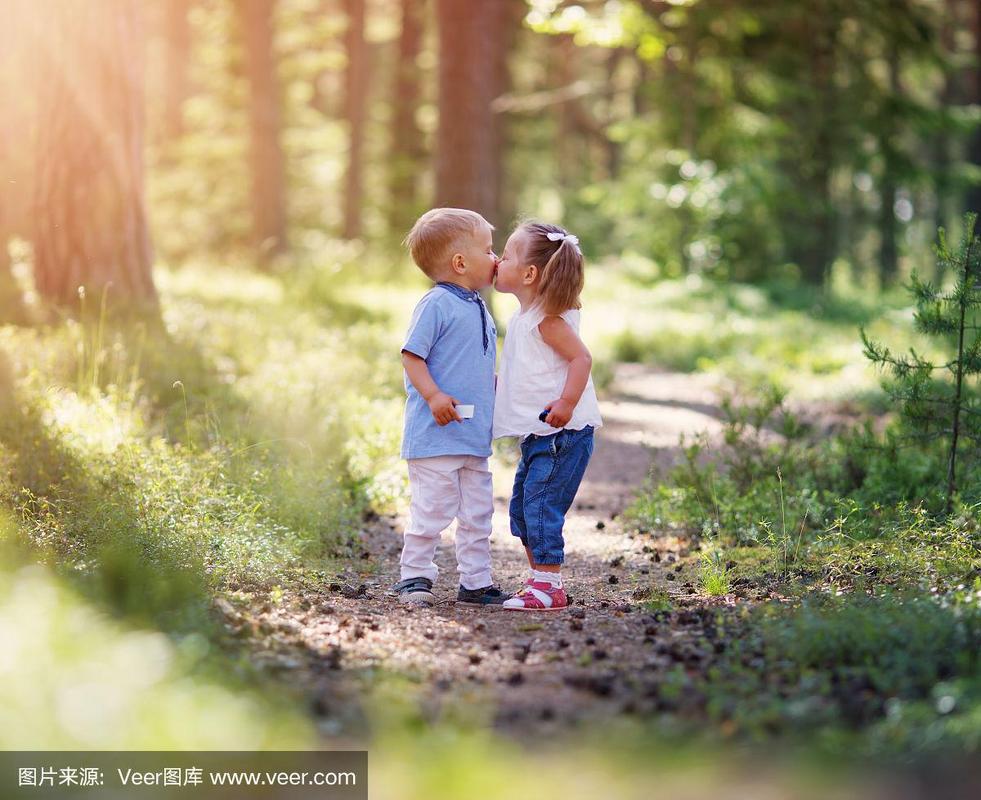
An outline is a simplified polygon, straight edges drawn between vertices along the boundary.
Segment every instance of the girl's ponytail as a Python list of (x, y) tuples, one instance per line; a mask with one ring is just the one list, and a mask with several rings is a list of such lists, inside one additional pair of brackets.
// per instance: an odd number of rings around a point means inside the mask
[(580, 296), (584, 286), (584, 266), (583, 257), (576, 238), (560, 227), (547, 223), (534, 221), (523, 223), (520, 227), (530, 235), (526, 256), (528, 263), (539, 267), (540, 275), (538, 301), (547, 315), (559, 315), (567, 310), (581, 308)]

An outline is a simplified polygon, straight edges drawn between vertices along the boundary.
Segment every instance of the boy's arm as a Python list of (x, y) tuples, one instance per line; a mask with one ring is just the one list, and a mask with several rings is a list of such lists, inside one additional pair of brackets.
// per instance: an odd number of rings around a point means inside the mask
[(431, 375), (424, 359), (407, 351), (403, 350), (401, 355), (404, 368), (409, 380), (422, 397), (426, 400), (437, 424), (441, 426), (445, 425), (452, 421), (463, 421), (455, 407), (457, 401), (440, 390)]
[(588, 382), (592, 361), (590, 353), (576, 332), (565, 320), (557, 316), (547, 316), (538, 326), (543, 339), (549, 346), (570, 363), (567, 378), (560, 397), (545, 406), (549, 412), (544, 421), (552, 427), (560, 428), (569, 422)]

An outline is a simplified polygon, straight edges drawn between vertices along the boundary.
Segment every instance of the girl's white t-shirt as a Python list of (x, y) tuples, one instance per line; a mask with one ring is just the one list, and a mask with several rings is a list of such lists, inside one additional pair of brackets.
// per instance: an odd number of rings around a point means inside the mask
[[(539, 420), (539, 416), (549, 402), (560, 398), (568, 375), (569, 362), (549, 346), (542, 337), (538, 327), (546, 315), (541, 307), (536, 305), (523, 311), (519, 309), (508, 323), (496, 388), (493, 433), (494, 438), (518, 436), (555, 434), (558, 430)], [(564, 427), (571, 430), (580, 430), (586, 426), (601, 427), (602, 421), (591, 375), (572, 417)], [(580, 320), (580, 311), (571, 309), (559, 315), (578, 333)]]

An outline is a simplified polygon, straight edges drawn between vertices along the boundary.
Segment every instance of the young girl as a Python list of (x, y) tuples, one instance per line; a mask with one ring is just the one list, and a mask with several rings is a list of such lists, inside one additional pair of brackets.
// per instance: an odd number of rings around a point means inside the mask
[(503, 604), (505, 609), (524, 611), (552, 611), (568, 607), (560, 572), (564, 557), (563, 525), (593, 450), (593, 430), (602, 424), (590, 372), (592, 357), (578, 335), (580, 296), (584, 283), (584, 264), (577, 238), (558, 226), (535, 221), (522, 223), (510, 236), (497, 267), (495, 289), (516, 295), (521, 305), (508, 324), (496, 391), (493, 437), (521, 437), (521, 459), (517, 469), (509, 510), (511, 531), (524, 545), (532, 572), (522, 591)]

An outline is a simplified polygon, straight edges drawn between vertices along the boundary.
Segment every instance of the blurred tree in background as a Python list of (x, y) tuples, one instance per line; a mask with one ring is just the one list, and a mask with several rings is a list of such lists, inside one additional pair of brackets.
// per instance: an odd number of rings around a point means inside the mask
[(608, 135), (624, 141), (625, 176), (580, 189), (576, 205), (597, 220), (609, 215), (610, 205), (622, 205), (621, 221), (613, 220), (620, 247), (645, 250), (671, 273), (711, 270), (725, 277), (754, 280), (769, 277), (784, 264), (796, 265), (789, 274), (814, 284), (824, 283), (836, 258), (844, 255), (855, 265), (879, 264), (880, 276), (888, 283), (896, 276), (899, 247), (917, 210), (925, 211), (935, 200), (923, 184), (928, 163), (920, 152), (933, 129), (949, 126), (948, 111), (935, 102), (932, 89), (946, 62), (938, 41), (941, 5), (928, 3), (810, 1), (805, 3), (765, 1), (738, 4), (707, 0), (689, 3), (643, 2), (607, 16), (605, 29), (569, 10), (536, 22), (538, 28), (631, 47), (635, 55), (624, 81), (641, 95), (609, 122)]
[(287, 247), (286, 186), (284, 158), (281, 144), (282, 132), (281, 90), (277, 72), (272, 15), (276, 0), (248, 0), (236, 3), (239, 15), (250, 94), (249, 112), (251, 140), (252, 212), (253, 240), (261, 259), (284, 252)]
[(424, 170), (425, 146), (417, 115), (422, 96), (418, 60), (422, 51), (426, 4), (423, 0), (401, 0), (399, 10), (400, 27), (391, 96), (391, 142), (388, 209), (387, 220), (389, 228), (396, 232), (408, 229), (422, 210), (419, 189), (419, 174)]
[[(964, 38), (973, 43), (972, 58), (968, 59), (963, 80), (967, 87), (966, 100), (976, 112), (981, 105), (981, 6), (977, 3), (968, 3), (966, 13), (954, 3), (953, 9), (955, 32), (959, 32)], [(981, 211), (981, 148), (981, 128), (975, 117), (968, 145), (967, 156), (971, 169), (971, 179), (966, 203), (968, 211), (975, 212)], [(966, 31), (962, 28), (956, 27), (965, 20), (970, 34), (964, 37)]]
[[(22, 110), (20, 106), (6, 109), (5, 122), (0, 128), (0, 172), (5, 178), (0, 184), (0, 306), (4, 310), (0, 316), (3, 322), (19, 319), (19, 305), (16, 288), (11, 270), (11, 261), (7, 243), (18, 229), (16, 216), (22, 205), (16, 202), (17, 177), (15, 173), (15, 165), (24, 163), (23, 153), (24, 149), (16, 132), (21, 121), (14, 113)], [(0, 96), (9, 97), (13, 96), (14, 77), (23, 58), (22, 48), (18, 48), (14, 25), (9, 25), (0, 34)], [(19, 5), (12, 10), (19, 14), (23, 10)]]
[(165, 142), (178, 140), (184, 135), (184, 104), (191, 93), (189, 78), (189, 61), (191, 54), (191, 33), (189, 17), (190, 0), (171, 0), (163, 10), (163, 26), (162, 36), (164, 51), (163, 121), (160, 127)]
[(51, 0), (43, 18), (32, 15), (25, 19), (28, 46), (37, 61), (37, 116), (32, 207), (35, 287), (41, 296), (58, 305), (73, 305), (81, 288), (99, 293), (110, 287), (122, 296), (143, 302), (156, 302), (151, 272), (151, 254), (144, 198), (144, 30), (139, 5), (131, 0), (102, 0), (80, 6), (72, 2)]
[[(969, 0), (751, 0), (486, 0), (151, 0), (139, 4), (93, 0), (64, 24), (60, 0), (14, 1), (0, 76), (6, 123), (0, 137), (0, 161), (5, 179), (0, 199), (0, 282), (6, 279), (9, 241), (34, 242), (34, 278), (43, 294), (70, 301), (83, 260), (100, 275), (113, 275), (113, 248), (127, 260), (135, 295), (151, 294), (141, 237), (141, 112), (147, 113), (148, 213), (158, 256), (167, 261), (238, 253), (261, 265), (287, 253), (314, 263), (332, 236), (386, 247), (400, 239), (419, 211), (433, 204), (469, 205), (487, 215), (504, 234), (519, 215), (544, 215), (577, 230), (590, 257), (619, 257), (646, 279), (700, 272), (721, 280), (799, 282), (821, 287), (837, 274), (872, 287), (904, 281), (914, 260), (924, 258), (937, 224), (957, 226), (962, 213), (981, 205), (981, 150), (978, 4)], [(73, 187), (98, 179), (128, 222), (113, 221), (106, 202), (82, 202), (70, 212), (78, 229), (114, 231), (95, 258), (71, 260), (66, 228), (49, 219), (60, 212), (53, 191), (83, 154), (126, 153), (113, 170), (96, 168), (90, 159)], [(67, 42), (57, 61), (31, 68), (48, 51), (30, 44), (29, 29)], [(84, 40), (80, 29), (87, 16), (107, 21)], [(138, 9), (148, 17), (145, 33), (126, 22)], [(37, 208), (32, 213), (28, 189), (37, 182)], [(144, 98), (140, 52), (148, 53)]]
[(363, 176), (363, 154), (368, 68), (367, 47), (364, 36), (366, 7), (364, 0), (345, 0), (347, 27), (345, 35), (345, 48), (347, 60), (345, 88), (345, 112), (349, 127), (349, 141), (344, 189), (344, 213), (343, 234), (346, 239), (358, 238), (362, 232)]
[(439, 124), (434, 156), (436, 176), (435, 205), (472, 208), (491, 220), (497, 220), (499, 212), (503, 143), (502, 120), (492, 109), (493, 100), (505, 91), (507, 81), (506, 27), (511, 20), (508, 13), (510, 0), (490, 0), (477, 4), (460, 3), (455, 0), (436, 0), (439, 37)]

